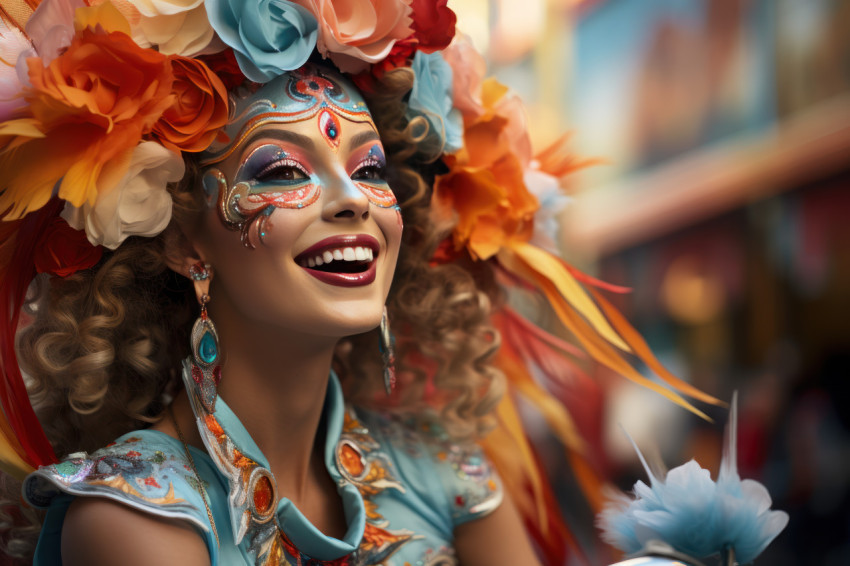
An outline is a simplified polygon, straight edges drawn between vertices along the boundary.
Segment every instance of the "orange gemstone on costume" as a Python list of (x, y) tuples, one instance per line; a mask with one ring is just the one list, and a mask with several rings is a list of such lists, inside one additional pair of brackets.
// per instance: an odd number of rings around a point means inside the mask
[(343, 467), (348, 473), (355, 477), (361, 476), (365, 469), (365, 465), (361, 456), (350, 444), (343, 444), (340, 448), (340, 460)]
[(271, 506), (273, 496), (271, 483), (267, 476), (261, 476), (255, 484), (253, 493), (254, 507), (259, 513), (263, 514), (267, 513)]
[(233, 460), (232, 462), (234, 466), (240, 469), (245, 469), (251, 467), (256, 463), (251, 459), (243, 454), (237, 449), (233, 449)]

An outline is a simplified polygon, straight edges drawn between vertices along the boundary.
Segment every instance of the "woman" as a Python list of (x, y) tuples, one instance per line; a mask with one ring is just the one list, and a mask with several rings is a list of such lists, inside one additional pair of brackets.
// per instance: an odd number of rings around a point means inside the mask
[[(34, 13), (5, 24), (18, 44), (18, 74), (0, 132), (0, 210), (4, 210), (0, 259), (3, 312), (3, 459), (7, 470), (21, 475), (42, 464), (23, 484), (28, 503), (48, 509), (35, 558), (37, 564), (279, 564), (534, 564), (536, 560), (516, 509), (475, 441), (498, 424), (487, 440), (513, 494), (530, 486), (541, 501), (540, 478), (516, 421), (502, 371), (543, 406), (562, 439), (574, 438), (566, 412), (549, 404), (524, 369), (530, 348), (572, 348), (540, 334), (505, 307), (491, 319), (500, 297), (495, 277), (517, 278), (542, 289), (569, 327), (596, 358), (639, 380), (615, 350), (634, 351), (656, 365), (634, 333), (597, 294), (604, 316), (575, 281), (599, 285), (531, 244), (537, 201), (526, 185), (553, 184), (576, 165), (554, 148), (533, 165), (520, 109), (497, 82), (481, 82), (479, 59), (462, 43), (451, 44), (455, 17), (442, 3), (363, 2), (348, 12), (312, 2), (119, 2), (44, 1)], [(26, 290), (35, 272), (41, 273), (29, 295), (35, 320), (19, 333), (17, 359), (32, 380), (24, 391), (12, 342)], [(564, 537), (555, 520), (548, 533), (536, 530), (538, 543), (556, 559)], [(530, 500), (516, 499), (528, 524), (541, 517)], [(499, 333), (512, 332), (516, 342), (499, 350)], [(330, 67), (332, 63), (357, 80), (358, 87)]]
[[(80, 497), (68, 507), (60, 539), (63, 564), (279, 563), (283, 552), (288, 560), (338, 560), (354, 553), (351, 563), (413, 562), (428, 557), (450, 561), (452, 545), (463, 563), (491, 563), (486, 554), (498, 549), (482, 537), (505, 531), (499, 560), (533, 564), (535, 560), (515, 513), (506, 505), (493, 512), (502, 493), (481, 485), (498, 481), (495, 477), (470, 475), (447, 484), (443, 496), (427, 492), (427, 473), (452, 477), (450, 466), (471, 467), (480, 455), (472, 451), (452, 464), (440, 462), (435, 454), (448, 446), (388, 432), (393, 423), (344, 407), (336, 377), (328, 377), (339, 339), (377, 328), (391, 284), (402, 235), (401, 211), (385, 178), (386, 162), (378, 131), (358, 91), (340, 75), (310, 64), (273, 80), (236, 102), (234, 117), (224, 129), (228, 141), (201, 154), (197, 177), (183, 179), (190, 197), (204, 191), (199, 209), (180, 222), (164, 257), (173, 271), (192, 281), (209, 326), (200, 318), (193, 340), (194, 357), (184, 362), (184, 383), (166, 417), (149, 429), (132, 432), (92, 456), (41, 470), (27, 484), (32, 496), (56, 488)], [(445, 510), (456, 491), (473, 495), (465, 506), (454, 505), (436, 528), (416, 516), (422, 505)], [(195, 480), (211, 500), (186, 513), (184, 501), (197, 494), (189, 486)], [(45, 539), (36, 556), (39, 563), (50, 563), (59, 543)], [(53, 504), (44, 529), (49, 531), (63, 504)], [(193, 473), (174, 476), (174, 469), (188, 465)], [(192, 527), (201, 522), (205, 538)]]

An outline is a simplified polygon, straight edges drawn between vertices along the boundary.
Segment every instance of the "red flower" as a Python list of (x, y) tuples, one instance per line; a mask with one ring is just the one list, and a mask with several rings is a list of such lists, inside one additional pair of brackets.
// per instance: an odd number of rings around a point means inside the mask
[(144, 483), (146, 486), (150, 486), (158, 488), (161, 488), (161, 486), (152, 475), (151, 477), (149, 477), (144, 479)]
[(71, 228), (63, 218), (56, 217), (41, 235), (35, 249), (34, 258), (35, 267), (38, 273), (48, 273), (61, 277), (66, 277), (80, 270), (92, 267), (102, 258), (102, 247), (91, 245), (88, 240), (84, 231)]
[(447, 0), (412, 0), (411, 6), (413, 11), (412, 16), (413, 22), (411, 27), (414, 31), (413, 37), (418, 41), (418, 48), (425, 53), (432, 53), (443, 49), (448, 46), (455, 34), (456, 15), (447, 5)]
[(410, 66), (417, 47), (416, 40), (410, 38), (396, 42), (387, 57), (383, 60), (372, 65), (368, 71), (365, 71), (352, 76), (352, 80), (360, 91), (370, 93), (375, 92), (376, 88), (376, 80), (380, 79), (387, 72), (400, 67)]
[(228, 48), (220, 52), (214, 54), (204, 55), (194, 58), (206, 64), (208, 68), (214, 72), (222, 82), (228, 91), (229, 91), (242, 84), (246, 79), (239, 66), (232, 49)]

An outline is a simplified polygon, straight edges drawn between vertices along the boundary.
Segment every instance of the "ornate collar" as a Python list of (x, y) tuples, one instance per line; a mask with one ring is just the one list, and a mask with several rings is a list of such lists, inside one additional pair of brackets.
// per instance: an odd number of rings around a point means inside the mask
[(203, 369), (187, 358), (183, 363), (183, 379), (203, 442), (214, 464), (229, 482), (229, 513), (236, 546), (248, 540), (247, 551), (257, 565), (285, 564), (284, 551), (298, 551), (314, 559), (332, 564), (354, 553), (360, 544), (366, 525), (365, 507), (359, 489), (340, 474), (335, 461), (336, 449), (343, 427), (345, 409), (340, 385), (335, 375), (331, 372), (324, 410), (326, 433), (324, 456), (327, 469), (336, 484), (345, 509), (348, 531), (342, 540), (329, 537), (314, 527), (288, 499), (280, 495), (266, 459), (234, 413), (216, 394), (221, 372), (220, 366)]

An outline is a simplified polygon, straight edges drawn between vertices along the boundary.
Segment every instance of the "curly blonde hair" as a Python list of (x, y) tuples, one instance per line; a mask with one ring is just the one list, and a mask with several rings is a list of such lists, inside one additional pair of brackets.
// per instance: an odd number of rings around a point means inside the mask
[[(156, 238), (130, 238), (95, 267), (67, 277), (39, 281), (31, 308), (35, 321), (18, 334), (19, 363), (27, 376), (32, 403), (57, 454), (94, 450), (122, 434), (157, 421), (177, 384), (178, 361), (187, 354), (189, 327), (197, 309), (190, 280), (169, 270), (165, 259), (181, 236), (178, 226), (191, 227), (199, 216), (203, 201), (197, 186), (197, 165), (187, 159), (188, 171), (182, 182), (169, 187), (175, 204), (172, 225)], [(491, 424), (490, 413), (504, 391), (504, 378), (488, 361), (499, 345), (499, 336), (488, 321), (493, 302), (500, 299), (490, 266), (478, 263), (431, 265), (430, 259), (452, 226), (434, 226), (430, 212), (431, 186), (439, 170), (438, 151), (423, 145), (428, 122), (406, 119), (403, 97), (412, 88), (414, 74), (407, 68), (387, 73), (374, 94), (365, 95), (388, 156), (387, 178), (400, 204), (405, 228), (394, 281), (387, 305), (396, 339), (398, 394), (388, 401), (376, 392), (382, 389), (377, 332), (373, 331), (341, 341), (333, 363), (353, 403), (421, 416), (437, 413), (448, 433), (459, 439), (481, 435)], [(18, 539), (6, 549), (20, 556), (28, 547)]]

